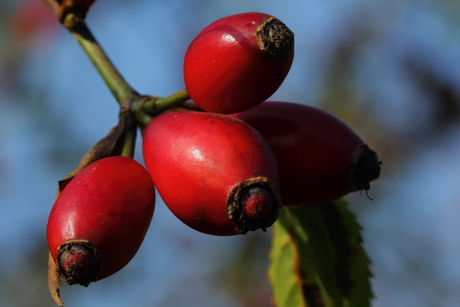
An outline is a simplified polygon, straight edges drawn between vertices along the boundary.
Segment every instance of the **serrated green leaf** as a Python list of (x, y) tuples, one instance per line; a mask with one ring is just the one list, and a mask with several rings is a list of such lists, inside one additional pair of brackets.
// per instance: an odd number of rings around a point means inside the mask
[(322, 298), (324, 306), (329, 307), (342, 307), (342, 295), (341, 290), (338, 286), (334, 268), (335, 258), (335, 252), (322, 216), (317, 207), (304, 207), (302, 208), (285, 208), (290, 226), (292, 236), (296, 243), (301, 259), (300, 263), (303, 273), (307, 276), (311, 276), (319, 288)]
[(280, 217), (274, 226), (274, 233), (271, 252), (271, 261), (268, 274), (273, 290), (275, 306), (280, 307), (315, 306), (336, 307), (368, 307), (373, 296), (369, 279), (371, 275), (369, 267), (370, 261), (362, 245), (361, 228), (354, 215), (348, 208), (344, 201), (339, 200), (329, 204), (314, 207), (292, 208), (283, 208)]
[(362, 229), (354, 213), (348, 209), (347, 203), (342, 200), (337, 200), (335, 202), (318, 207), (326, 224), (335, 248), (337, 252), (336, 269), (336, 275), (340, 276), (339, 283), (344, 295), (344, 307), (370, 307), (373, 294), (370, 279), (372, 275), (370, 268), (371, 261), (368, 256), (363, 246), (361, 233)]

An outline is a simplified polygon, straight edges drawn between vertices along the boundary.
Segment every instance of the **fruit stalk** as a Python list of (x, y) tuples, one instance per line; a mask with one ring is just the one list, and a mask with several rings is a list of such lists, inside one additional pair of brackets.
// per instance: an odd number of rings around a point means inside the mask
[(132, 117), (130, 115), (126, 115), (128, 116), (128, 122), (127, 127), (124, 133), (122, 150), (121, 151), (121, 156), (132, 158), (134, 157), (135, 144), (136, 140), (137, 132), (137, 126), (134, 121)]
[(161, 97), (152, 97), (152, 99), (147, 99), (142, 103), (142, 107), (144, 112), (150, 115), (155, 115), (159, 114), (172, 107), (185, 102), (190, 99), (190, 97), (187, 91), (184, 89), (170, 96), (159, 98)]
[(126, 81), (115, 67), (104, 51), (95, 38), (86, 24), (85, 21), (72, 14), (68, 14), (63, 23), (64, 27), (70, 31), (72, 35), (82, 47), (96, 68), (106, 84), (116, 99), (120, 106), (128, 99), (139, 98), (141, 97)]

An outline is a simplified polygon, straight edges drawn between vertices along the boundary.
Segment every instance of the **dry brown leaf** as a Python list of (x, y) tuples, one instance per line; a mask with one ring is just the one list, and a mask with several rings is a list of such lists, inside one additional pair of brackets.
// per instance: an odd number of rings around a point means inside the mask
[(103, 158), (120, 154), (123, 141), (124, 133), (127, 128), (128, 124), (127, 117), (124, 113), (119, 116), (119, 123), (113, 128), (109, 132), (104, 138), (99, 141), (92, 147), (87, 151), (80, 161), (77, 167), (73, 170), (67, 175), (59, 181), (59, 186), (57, 197), (74, 176), (78, 174), (81, 170), (93, 162)]

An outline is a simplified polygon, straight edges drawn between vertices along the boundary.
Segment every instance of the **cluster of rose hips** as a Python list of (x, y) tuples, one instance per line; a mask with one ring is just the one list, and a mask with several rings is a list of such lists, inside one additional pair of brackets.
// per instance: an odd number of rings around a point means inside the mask
[(167, 206), (177, 218), (192, 228), (203, 233), (222, 236), (241, 234), (270, 227), (277, 219), (281, 206), (290, 207), (321, 205), (339, 198), (352, 191), (369, 190), (369, 183), (380, 175), (380, 165), (377, 156), (348, 126), (333, 116), (317, 108), (290, 102), (266, 101), (283, 82), (292, 64), (294, 52), (294, 35), (280, 20), (264, 13), (244, 13), (226, 17), (214, 22), (199, 33), (188, 48), (184, 62), (184, 78), (186, 89), (193, 101), (201, 110), (169, 110), (153, 118), (146, 126), (143, 133), (143, 155), (147, 169), (131, 158), (116, 156), (99, 159), (86, 167), (69, 182), (58, 197), (50, 215), (47, 228), (48, 244), (59, 274), (70, 284), (76, 283), (85, 285), (113, 274), (125, 266), (133, 257), (142, 243), (154, 212), (156, 189)]

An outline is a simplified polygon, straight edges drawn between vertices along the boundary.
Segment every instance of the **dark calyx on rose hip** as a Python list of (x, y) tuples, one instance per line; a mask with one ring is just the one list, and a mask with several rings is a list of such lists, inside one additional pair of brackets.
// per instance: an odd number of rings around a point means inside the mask
[(254, 231), (258, 229), (265, 231), (269, 227), (277, 220), (281, 206), (281, 201), (276, 189), (270, 181), (270, 180), (264, 177), (256, 177), (245, 180), (235, 187), (230, 194), (227, 205), (227, 213), (229, 217), (236, 225), (236, 231), (240, 234), (244, 234), (250, 231)]
[(58, 249), (57, 258), (57, 268), (59, 275), (63, 277), (66, 282), (70, 285), (75, 284), (79, 284), (87, 287), (89, 283), (95, 280), (102, 268), (99, 254), (94, 244), (86, 240), (80, 240), (69, 240), (61, 244)]
[(273, 17), (268, 18), (261, 24), (257, 30), (256, 37), (257, 43), (259, 47), (265, 54), (269, 58), (273, 60), (281, 60), (285, 59), (289, 57), (293, 51), (294, 45), (294, 34), (283, 22)]
[(371, 188), (369, 182), (376, 179), (380, 176), (382, 162), (378, 160), (378, 157), (375, 151), (371, 149), (365, 144), (358, 147), (353, 153), (351, 157), (351, 163), (348, 170), (348, 179), (347, 179), (350, 191), (353, 192), (360, 191), (364, 190), (369, 199), (372, 199), (367, 195), (367, 191)]

